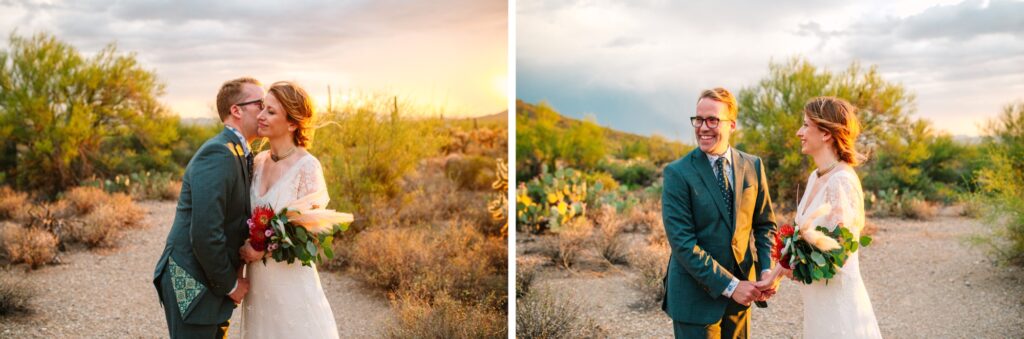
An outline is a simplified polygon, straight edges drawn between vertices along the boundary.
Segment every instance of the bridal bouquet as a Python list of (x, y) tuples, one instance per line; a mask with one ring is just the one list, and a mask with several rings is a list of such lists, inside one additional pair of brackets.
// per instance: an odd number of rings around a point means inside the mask
[(324, 258), (329, 259), (333, 258), (332, 245), (334, 234), (345, 231), (353, 218), (351, 214), (321, 208), (315, 204), (327, 192), (318, 192), (294, 201), (277, 212), (270, 206), (259, 206), (253, 209), (251, 218), (247, 222), (249, 228), (250, 244), (256, 251), (268, 251), (273, 259), (279, 262), (284, 261), (292, 263), (297, 259), (305, 266), (311, 266), (311, 263), (321, 263)]
[[(869, 236), (862, 236), (855, 240), (853, 234), (840, 223), (831, 231), (824, 227), (794, 226), (785, 223), (775, 235), (775, 242), (772, 253), (772, 258), (778, 262), (784, 268), (792, 270), (793, 278), (806, 284), (810, 284), (815, 281), (831, 279), (844, 264), (850, 254), (856, 252), (859, 247), (869, 246), (872, 240)], [(803, 220), (815, 220), (814, 216)]]

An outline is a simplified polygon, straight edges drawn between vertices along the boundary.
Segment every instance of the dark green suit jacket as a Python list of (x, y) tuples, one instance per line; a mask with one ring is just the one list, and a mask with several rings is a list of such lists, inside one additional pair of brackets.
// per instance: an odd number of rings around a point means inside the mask
[[(250, 178), (240, 139), (226, 127), (222, 132), (204, 143), (189, 162), (182, 179), (182, 187), (173, 224), (168, 235), (165, 248), (156, 266), (154, 280), (159, 296), (161, 289), (173, 289), (180, 297), (183, 291), (172, 286), (161, 286), (161, 275), (169, 270), (171, 260), (198, 284), (192, 293), (193, 302), (187, 303), (181, 317), (186, 324), (202, 325), (219, 324), (228, 320), (235, 306), (234, 302), (227, 296), (236, 284), (237, 274), (236, 269), (242, 265), (238, 251), (248, 236), (246, 221), (250, 215), (249, 204)], [(160, 299), (164, 307), (177, 307), (178, 301)]]
[(722, 295), (734, 276), (740, 280), (756, 281), (760, 271), (771, 268), (770, 254), (775, 223), (764, 168), (760, 158), (732, 149), (732, 159), (735, 182), (734, 218), (729, 220), (724, 198), (706, 154), (698, 148), (681, 159), (675, 161), (665, 167), (662, 202), (664, 226), (672, 252), (665, 280), (666, 294), (662, 308), (675, 321), (693, 324), (711, 324), (720, 320), (730, 299)]

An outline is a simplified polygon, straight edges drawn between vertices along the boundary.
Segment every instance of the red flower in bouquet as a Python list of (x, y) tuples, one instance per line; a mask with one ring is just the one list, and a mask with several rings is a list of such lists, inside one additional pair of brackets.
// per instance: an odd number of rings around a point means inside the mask
[(269, 224), (275, 214), (271, 208), (263, 206), (255, 208), (252, 213), (252, 217), (248, 220), (250, 245), (257, 251), (262, 251), (266, 250), (267, 244), (266, 245), (267, 234), (270, 229)]
[(792, 237), (795, 232), (795, 230), (793, 226), (789, 224), (784, 224), (775, 235), (775, 239), (772, 252), (772, 258), (785, 268), (790, 269), (789, 264), (790, 254), (783, 255), (782, 253), (785, 245), (785, 239)]

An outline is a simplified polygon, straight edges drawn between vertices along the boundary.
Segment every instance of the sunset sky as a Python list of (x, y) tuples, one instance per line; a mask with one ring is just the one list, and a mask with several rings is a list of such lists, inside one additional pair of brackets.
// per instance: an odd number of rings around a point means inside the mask
[(7, 45), (7, 35), (14, 30), (23, 37), (42, 31), (51, 33), (90, 56), (108, 44), (116, 41), (120, 52), (135, 52), (143, 67), (154, 71), (167, 86), (167, 93), (161, 100), (184, 117), (216, 117), (213, 105), (218, 88), (226, 80), (245, 75), (252, 76), (267, 84), (280, 80), (292, 80), (302, 84), (322, 105), (329, 84), (338, 99), (348, 93), (370, 93), (402, 96), (433, 110), (443, 108), (445, 116), (476, 116), (497, 113), (507, 108), (507, 2), (503, 0), (448, 0), (424, 2), (396, 1), (135, 1), (4, 1), (0, 2), (0, 32), (4, 33), (4, 49)]
[(840, 72), (857, 59), (864, 65), (877, 65), (885, 80), (901, 83), (916, 96), (916, 116), (931, 120), (937, 128), (958, 135), (979, 135), (979, 123), (999, 114), (1005, 105), (1024, 99), (1024, 1), (928, 1), (906, 0), (832, 1), (721, 1), (717, 2), (669, 1), (583, 1), (525, 0), (517, 2), (517, 97), (533, 103), (544, 99), (562, 113), (579, 118), (592, 113), (600, 124), (640, 134), (656, 133), (692, 144), (694, 136), (687, 117), (692, 116), (700, 90), (721, 85), (736, 92), (767, 76), (769, 61), (782, 62), (800, 54), (817, 66)]

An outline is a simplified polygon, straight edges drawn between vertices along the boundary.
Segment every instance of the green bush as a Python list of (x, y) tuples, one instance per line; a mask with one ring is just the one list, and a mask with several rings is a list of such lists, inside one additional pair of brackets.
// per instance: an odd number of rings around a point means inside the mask
[(995, 256), (1002, 261), (1018, 264), (1024, 264), (1024, 212), (1024, 101), (1006, 107), (1002, 115), (991, 121), (985, 129), (989, 136), (986, 154), (990, 156), (988, 165), (977, 172), (977, 179), (981, 200), (985, 202), (985, 206), (982, 210), (986, 224), (993, 226), (994, 232), (988, 236), (977, 236), (974, 240), (978, 243), (987, 245)]
[(460, 189), (478, 191), (490, 189), (496, 177), (494, 162), (492, 158), (480, 156), (468, 156), (464, 157), (456, 156), (450, 158), (445, 165), (445, 170), (446, 176), (455, 182)]
[(21, 190), (38, 191), (51, 196), (92, 176), (109, 176), (146, 170), (173, 171), (178, 167), (172, 158), (171, 145), (179, 139), (177, 126), (179, 119), (155, 99), (164, 93), (164, 85), (157, 80), (156, 75), (139, 64), (134, 54), (120, 54), (113, 43), (100, 51), (94, 57), (86, 58), (70, 45), (44, 32), (28, 38), (11, 34), (9, 48), (0, 51), (0, 165), (6, 181)]
[(438, 118), (411, 118), (415, 115), (411, 104), (401, 102), (397, 97), (369, 96), (359, 100), (351, 100), (318, 118), (322, 127), (317, 130), (311, 151), (321, 162), (331, 198), (330, 208), (354, 213), (366, 219), (352, 225), (357, 231), (368, 225), (374, 225), (387, 216), (386, 204), (404, 195), (401, 184), (404, 176), (412, 172), (421, 161), (438, 153), (445, 142), (446, 132)]

